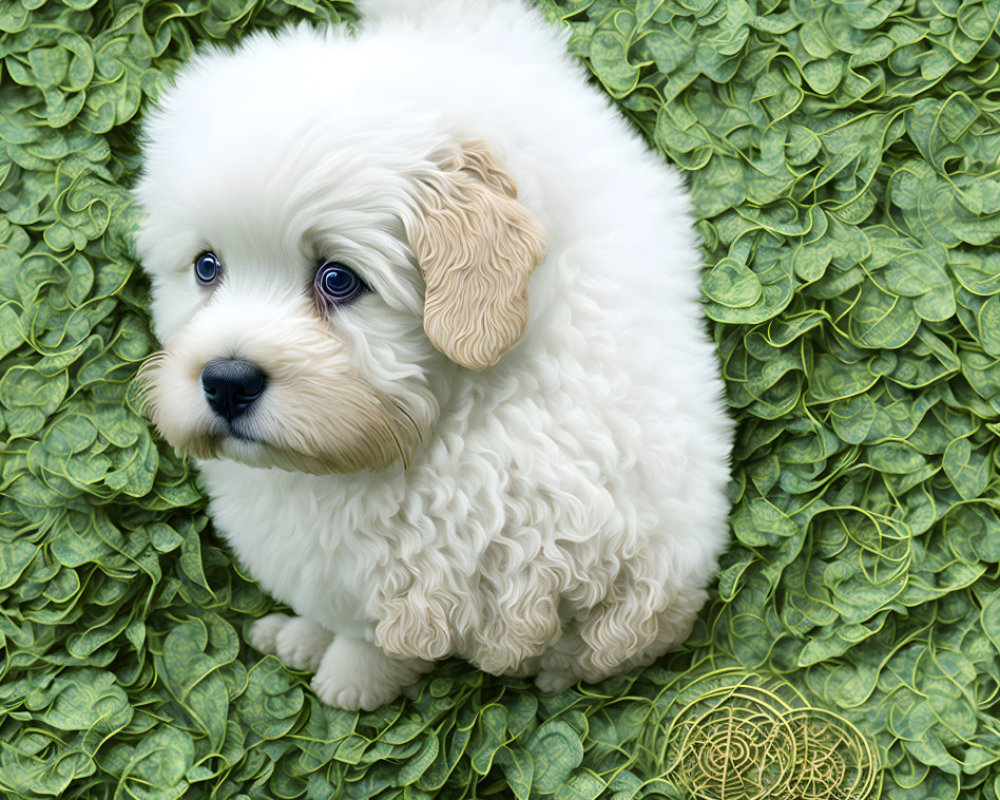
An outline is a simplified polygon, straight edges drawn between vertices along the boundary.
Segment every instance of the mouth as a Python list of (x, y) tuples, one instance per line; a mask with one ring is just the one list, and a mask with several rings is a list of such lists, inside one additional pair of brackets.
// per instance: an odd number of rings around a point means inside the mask
[(234, 461), (256, 467), (271, 467), (276, 465), (276, 458), (279, 454), (264, 440), (254, 436), (246, 430), (228, 423), (217, 425), (212, 434), (212, 442), (210, 458)]
[(261, 440), (252, 434), (245, 426), (237, 424), (237, 421), (227, 420), (221, 417), (215, 417), (209, 432), (210, 437), (217, 440), (229, 439), (239, 442), (250, 444), (262, 444)]
[(238, 441), (250, 443), (258, 443), (259, 440), (239, 430), (231, 425), (229, 425), (226, 434), (232, 438)]
[(254, 431), (253, 426), (241, 419), (229, 420), (217, 416), (212, 423), (209, 436), (211, 450), (207, 457), (214, 459), (231, 460), (254, 467), (269, 468), (277, 467), (288, 471), (327, 474), (331, 469), (320, 460), (298, 452), (277, 447)]

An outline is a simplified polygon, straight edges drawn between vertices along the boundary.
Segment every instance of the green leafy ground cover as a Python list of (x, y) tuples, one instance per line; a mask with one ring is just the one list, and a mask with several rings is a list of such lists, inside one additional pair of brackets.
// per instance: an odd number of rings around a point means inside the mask
[[(997, 434), (1000, 430), (1000, 161), (1000, 0), (638, 0), (545, 0), (547, 10), (572, 25), (572, 48), (653, 143), (688, 174), (706, 247), (705, 296), (739, 428), (732, 495), (734, 540), (715, 591), (687, 647), (647, 671), (553, 696), (449, 662), (434, 672), (419, 699), (361, 715), (325, 708), (309, 693), (307, 679), (242, 644), (247, 624), (272, 606), (213, 537), (193, 475), (130, 407), (130, 377), (154, 346), (144, 311), (147, 293), (127, 240), (136, 223), (125, 194), (139, 163), (136, 120), (171, 71), (203, 40), (235, 41), (246, 31), (302, 18), (342, 23), (350, 7), (326, 0), (151, 0), (4, 0), (0, 8), (0, 431), (0, 792), (10, 797), (328, 797), (332, 788), (348, 797), (605, 797), (691, 796), (668, 770), (666, 730), (698, 688), (756, 671), (805, 702), (841, 714), (878, 746), (887, 798), (1000, 797), (1000, 620)], [(799, 785), (797, 797), (848, 797), (843, 783), (823, 782)]]

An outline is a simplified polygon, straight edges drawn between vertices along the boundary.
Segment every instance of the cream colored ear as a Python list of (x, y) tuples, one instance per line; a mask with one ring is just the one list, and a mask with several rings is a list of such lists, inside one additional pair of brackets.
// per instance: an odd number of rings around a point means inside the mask
[(407, 233), (426, 282), (424, 328), (433, 345), (454, 362), (478, 371), (496, 362), (520, 337), (528, 317), (527, 285), (531, 273), (545, 254), (545, 234), (533, 216), (516, 200), (517, 190), (513, 177), (482, 141), (462, 142), (438, 161), (440, 170), (422, 177), (417, 211), (406, 223)]

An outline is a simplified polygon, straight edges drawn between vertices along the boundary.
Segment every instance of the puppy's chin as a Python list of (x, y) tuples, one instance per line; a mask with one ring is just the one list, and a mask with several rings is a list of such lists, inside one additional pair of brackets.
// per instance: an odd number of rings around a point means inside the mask
[[(291, 450), (282, 450), (263, 442), (226, 436), (217, 439), (211, 449), (211, 455), (202, 455), (197, 457), (233, 461), (257, 468), (277, 468), (287, 471), (318, 475), (359, 471), (358, 468), (333, 458), (324, 458)], [(389, 468), (394, 462), (385, 462), (364, 467), (372, 471), (382, 471)], [(396, 463), (402, 459), (397, 456)]]
[[(325, 460), (305, 454), (292, 451), (277, 450), (265, 444), (235, 440), (226, 440), (223, 445), (221, 457), (256, 467), (274, 467), (291, 472), (298, 472), (319, 475), (359, 471), (343, 464)], [(391, 463), (371, 466), (369, 470), (378, 472), (388, 469)]]

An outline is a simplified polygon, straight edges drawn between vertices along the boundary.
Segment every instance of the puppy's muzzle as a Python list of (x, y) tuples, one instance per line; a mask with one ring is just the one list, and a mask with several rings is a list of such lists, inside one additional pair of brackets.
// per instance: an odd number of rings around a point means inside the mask
[(209, 406), (217, 415), (230, 422), (245, 413), (262, 394), (267, 384), (267, 376), (258, 366), (248, 361), (229, 359), (214, 359), (206, 363), (201, 373), (201, 385)]

